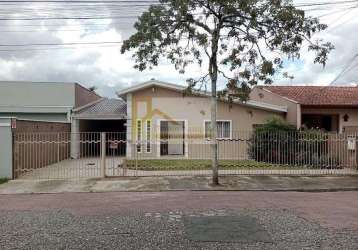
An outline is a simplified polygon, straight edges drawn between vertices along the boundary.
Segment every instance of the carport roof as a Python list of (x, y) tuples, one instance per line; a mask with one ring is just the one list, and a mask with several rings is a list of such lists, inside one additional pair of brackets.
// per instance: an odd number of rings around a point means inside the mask
[(73, 110), (73, 118), (78, 119), (104, 120), (111, 120), (126, 119), (127, 115), (127, 107), (126, 102), (120, 99), (113, 99), (103, 98), (99, 100)]

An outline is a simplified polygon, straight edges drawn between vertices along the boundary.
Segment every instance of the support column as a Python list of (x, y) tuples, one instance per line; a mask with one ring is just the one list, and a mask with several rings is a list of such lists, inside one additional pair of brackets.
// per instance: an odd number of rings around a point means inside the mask
[(126, 154), (127, 158), (131, 158), (132, 154), (132, 94), (127, 94), (127, 109), (126, 132)]
[(104, 178), (106, 177), (106, 134), (107, 133), (103, 132), (101, 134), (101, 177)]
[(297, 129), (300, 129), (302, 125), (302, 114), (301, 105), (299, 104), (297, 104), (297, 118), (296, 116), (297, 121), (296, 125)]
[(13, 147), (11, 123), (11, 118), (0, 118), (0, 139), (1, 143), (0, 150), (0, 178), (4, 178), (13, 179)]
[(79, 125), (80, 121), (77, 119), (72, 119), (71, 128), (71, 158), (76, 159), (78, 159), (80, 155), (80, 134), (80, 129)]

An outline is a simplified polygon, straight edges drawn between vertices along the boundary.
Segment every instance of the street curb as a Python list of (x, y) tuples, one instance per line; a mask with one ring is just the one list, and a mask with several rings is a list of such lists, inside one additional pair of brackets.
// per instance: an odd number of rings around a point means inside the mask
[(268, 192), (279, 193), (292, 192), (313, 193), (317, 193), (340, 192), (351, 192), (358, 191), (358, 186), (353, 188), (343, 188), (311, 189), (227, 189), (229, 190), (221, 189), (183, 189), (161, 190), (138, 190), (116, 191), (85, 191), (81, 192), (77, 191), (73, 192), (44, 192), (22, 193), (8, 193), (0, 194), (0, 196), (15, 195), (41, 195), (52, 194), (50, 195), (57, 194), (77, 194), (100, 193), (154, 193), (177, 192)]
[[(315, 192), (319, 193), (324, 192), (343, 192), (354, 191), (358, 191), (358, 187), (353, 187), (355, 188), (330, 188), (324, 189), (326, 188), (310, 189), (300, 189), (302, 188), (294, 189), (226, 189), (211, 189), (207, 190), (203, 189), (199, 190), (189, 190), (192, 191), (218, 191), (233, 192), (231, 191), (238, 192)], [(181, 190), (184, 191), (186, 190)]]

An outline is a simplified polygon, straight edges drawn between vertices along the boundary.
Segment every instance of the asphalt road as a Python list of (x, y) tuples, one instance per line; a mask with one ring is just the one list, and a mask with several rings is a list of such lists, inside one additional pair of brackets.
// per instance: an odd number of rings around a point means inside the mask
[(305, 193), (285, 192), (281, 193), (259, 192), (167, 192), (149, 193), (127, 192), (113, 193), (75, 193), (24, 195), (0, 195), (0, 249), (358, 249), (358, 192), (314, 193)]

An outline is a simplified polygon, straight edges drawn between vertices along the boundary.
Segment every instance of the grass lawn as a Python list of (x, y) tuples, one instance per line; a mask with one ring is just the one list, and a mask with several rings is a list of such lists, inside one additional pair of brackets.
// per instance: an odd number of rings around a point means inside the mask
[(5, 183), (9, 180), (5, 178), (0, 178), (0, 185)]
[[(211, 170), (211, 160), (199, 160), (177, 159), (151, 159), (149, 160), (138, 160), (138, 170), (158, 171), (163, 170), (200, 170)], [(248, 160), (219, 160), (219, 168), (227, 170), (242, 169), (301, 169), (304, 167), (295, 167), (284, 165), (275, 165)], [(130, 169), (136, 169), (136, 160), (127, 160), (127, 167)]]

